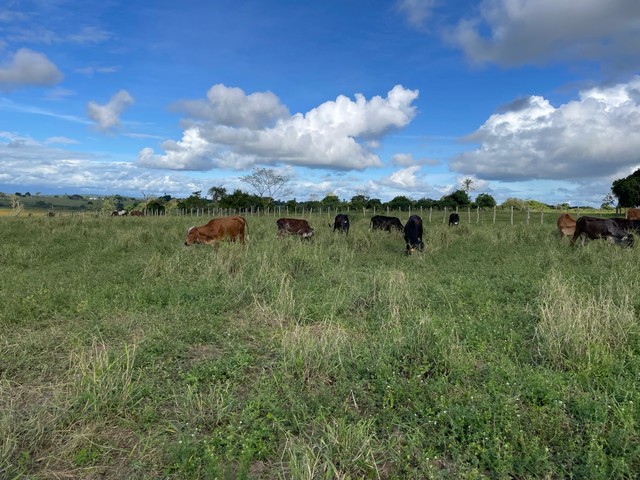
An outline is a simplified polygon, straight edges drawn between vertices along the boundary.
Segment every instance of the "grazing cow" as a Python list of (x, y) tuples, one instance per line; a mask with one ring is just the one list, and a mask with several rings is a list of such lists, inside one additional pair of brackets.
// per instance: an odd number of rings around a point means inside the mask
[(633, 220), (640, 220), (640, 208), (628, 208), (626, 212), (625, 217), (626, 219)]
[(310, 239), (313, 235), (313, 228), (311, 228), (307, 220), (301, 219), (285, 218), (281, 218), (276, 221), (278, 230), (277, 235), (281, 237), (286, 234), (300, 235), (304, 239)]
[(123, 210), (116, 210), (112, 212), (111, 216), (126, 216), (128, 212), (126, 210), (122, 209)]
[(54, 217), (55, 216), (55, 212), (51, 211), (49, 211), (47, 215), (50, 217)]
[(348, 233), (350, 226), (349, 217), (345, 214), (337, 214), (334, 220), (333, 226), (330, 223), (330, 227), (333, 227), (335, 233), (336, 230), (341, 232)]
[(248, 226), (245, 218), (238, 216), (230, 216), (210, 220), (207, 224), (199, 227), (193, 226), (189, 228), (186, 236), (185, 245), (189, 246), (193, 244), (210, 244), (215, 246), (217, 243), (225, 239), (233, 241), (239, 240), (243, 245), (245, 241), (245, 229), (248, 234)]
[(557, 221), (557, 227), (561, 237), (563, 238), (566, 236), (571, 236), (574, 234), (576, 227), (576, 221), (571, 215), (567, 213), (562, 213), (559, 217)]
[(633, 246), (633, 235), (619, 228), (614, 220), (586, 216), (578, 217), (576, 224), (575, 231), (570, 243), (573, 246), (579, 237), (583, 246), (585, 242), (585, 237), (592, 239), (602, 238), (612, 243), (624, 246)]
[(129, 213), (130, 216), (144, 216), (144, 213), (142, 211), (138, 211), (134, 210)]
[(640, 220), (632, 220), (624, 218), (611, 218), (616, 224), (620, 228), (628, 232), (634, 229), (638, 233), (640, 233)]
[(393, 217), (378, 215), (371, 217), (370, 223), (370, 227), (372, 231), (377, 229), (386, 231), (391, 232), (394, 228), (398, 231), (403, 231), (404, 227), (401, 222), (397, 217)]
[(406, 251), (407, 255), (411, 254), (415, 249), (424, 250), (424, 243), (422, 239), (423, 233), (423, 226), (421, 217), (417, 215), (411, 215), (404, 227), (404, 237), (406, 244)]
[(457, 213), (451, 213), (449, 217), (449, 223), (448, 223), (450, 227), (452, 226), (456, 226), (459, 224), (460, 220), (459, 214)]

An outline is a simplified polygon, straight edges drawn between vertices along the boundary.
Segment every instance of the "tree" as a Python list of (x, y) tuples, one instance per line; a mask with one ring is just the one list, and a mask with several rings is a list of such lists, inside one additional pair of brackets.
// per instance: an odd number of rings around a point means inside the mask
[(361, 209), (366, 207), (369, 200), (369, 197), (364, 195), (365, 194), (359, 194), (354, 196), (353, 196), (350, 201), (350, 206), (355, 209)]
[(334, 210), (339, 208), (341, 203), (339, 197), (333, 194), (329, 193), (323, 198), (320, 202), (323, 208), (329, 208), (334, 209)]
[(440, 200), (440, 206), (448, 208), (452, 208), (469, 205), (471, 203), (468, 194), (464, 190), (460, 190), (460, 189), (455, 191), (448, 195), (444, 196)]
[(254, 195), (251, 195), (237, 188), (232, 194), (226, 196), (220, 200), (220, 206), (224, 208), (247, 209), (252, 209), (260, 204), (261, 200), (260, 198)]
[(101, 212), (105, 214), (110, 214), (115, 210), (117, 209), (117, 205), (116, 200), (114, 197), (105, 197), (102, 202)]
[(483, 208), (492, 208), (496, 206), (497, 204), (495, 200), (490, 194), (482, 193), (477, 195), (475, 202), (478, 207)]
[(210, 188), (209, 189), (207, 193), (211, 196), (211, 201), (214, 203), (218, 202), (227, 195), (227, 193), (226, 188), (219, 186), (214, 186)]
[(387, 201), (387, 206), (392, 210), (407, 210), (414, 205), (414, 201), (405, 196), (397, 196), (388, 202)]
[(619, 206), (625, 208), (636, 207), (640, 205), (640, 168), (625, 178), (615, 180), (610, 191), (617, 197)]
[(468, 196), (469, 192), (475, 189), (475, 181), (472, 177), (468, 177), (463, 179), (460, 183), (461, 187), (462, 190), (467, 193)]
[(250, 174), (240, 177), (240, 180), (250, 185), (256, 191), (258, 195), (263, 201), (264, 208), (269, 205), (273, 199), (277, 199), (281, 195), (287, 195), (291, 193), (288, 187), (289, 178), (283, 175), (276, 174), (273, 170), (265, 168), (254, 168)]
[(179, 208), (188, 210), (194, 208), (205, 208), (207, 205), (207, 200), (201, 197), (201, 191), (192, 192), (191, 196), (186, 199), (179, 201), (178, 204)]
[[(616, 202), (616, 196), (612, 193), (614, 192), (608, 192), (604, 197), (602, 201), (601, 208), (602, 209), (611, 209)], [(618, 213), (617, 210), (616, 213)]]
[(24, 207), (24, 205), (19, 199), (19, 195), (14, 195), (10, 196), (10, 201), (13, 215), (18, 216), (22, 211)]
[(415, 206), (418, 208), (422, 207), (423, 208), (431, 208), (435, 207), (436, 209), (439, 205), (439, 201), (429, 198), (424, 197), (416, 201)]
[(508, 208), (513, 207), (518, 210), (523, 210), (526, 206), (526, 202), (520, 199), (513, 197), (506, 199), (501, 205), (502, 208)]

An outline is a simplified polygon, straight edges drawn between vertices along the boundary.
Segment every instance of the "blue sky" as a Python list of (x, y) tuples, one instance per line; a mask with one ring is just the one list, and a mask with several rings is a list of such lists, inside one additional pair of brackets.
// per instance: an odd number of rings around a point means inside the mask
[(335, 194), (346, 200), (359, 193), (385, 201), (398, 196), (439, 198), (460, 187), (462, 178), (474, 179), (474, 195), (488, 192), (500, 202), (510, 197), (576, 205), (599, 205), (614, 181), (640, 168), (640, 3), (636, 0), (460, 0), (275, 1), (5, 0), (0, 6), (0, 191), (188, 196), (191, 192), (217, 186), (252, 190), (238, 179), (256, 167), (269, 167), (291, 178), (292, 197), (301, 200)]

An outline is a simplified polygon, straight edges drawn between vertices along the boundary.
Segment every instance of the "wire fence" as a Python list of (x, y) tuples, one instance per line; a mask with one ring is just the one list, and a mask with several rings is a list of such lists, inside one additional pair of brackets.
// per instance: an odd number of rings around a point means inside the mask
[[(319, 216), (325, 216), (331, 221), (336, 214), (341, 213), (347, 214), (354, 219), (361, 218), (369, 218), (376, 215), (394, 216), (403, 220), (412, 215), (419, 215), (425, 223), (435, 224), (439, 223), (448, 224), (451, 213), (457, 213), (461, 224), (536, 224), (555, 223), (559, 215), (563, 213), (569, 213), (575, 218), (585, 214), (603, 217), (624, 216), (624, 212), (617, 214), (612, 210), (584, 209), (559, 210), (545, 209), (517, 209), (513, 207), (474, 208), (466, 207), (453, 209), (423, 208), (417, 208), (402, 210), (393, 210), (388, 208), (356, 209), (347, 207), (338, 209), (328, 208), (305, 208), (281, 206), (266, 208), (235, 209), (214, 207), (202, 208), (161, 210), (144, 210), (129, 212), (125, 216), (156, 217), (193, 217), (212, 218), (225, 216), (238, 215), (249, 217), (296, 217), (310, 219)], [(54, 215), (89, 216), (116, 216), (112, 212), (94, 211), (86, 211), (62, 212), (58, 211)]]

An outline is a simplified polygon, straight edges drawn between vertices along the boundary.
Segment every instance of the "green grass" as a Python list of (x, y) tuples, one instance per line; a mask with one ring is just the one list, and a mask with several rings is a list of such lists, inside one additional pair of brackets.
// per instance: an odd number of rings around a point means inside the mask
[(208, 218), (2, 217), (0, 228), (0, 478), (253, 478), (351, 479), (360, 478), (635, 478), (640, 469), (640, 379), (639, 308), (640, 251), (597, 242), (574, 248), (555, 234), (554, 218), (511, 225), (507, 217), (449, 228), (438, 221), (425, 225), (426, 252), (406, 257), (401, 236), (368, 231), (368, 216), (354, 215), (349, 236), (331, 233), (326, 214), (309, 218), (318, 235), (308, 242), (293, 238), (275, 239), (275, 217), (249, 217), (249, 245), (182, 246), (187, 228)]

